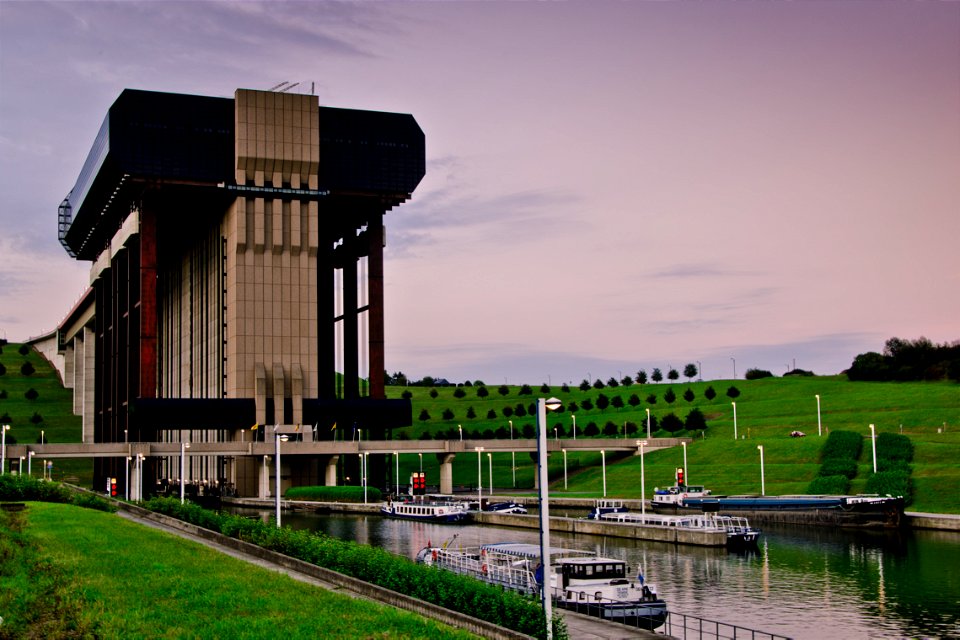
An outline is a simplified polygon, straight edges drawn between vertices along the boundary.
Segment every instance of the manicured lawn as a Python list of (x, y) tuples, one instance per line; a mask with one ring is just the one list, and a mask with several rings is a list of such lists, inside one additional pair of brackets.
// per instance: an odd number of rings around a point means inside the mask
[[(128, 638), (428, 638), (469, 638), (474, 636), (406, 612), (306, 585), (279, 573), (262, 569), (194, 543), (124, 520), (117, 515), (60, 504), (28, 503), (23, 530), (18, 535), (0, 523), (1, 534), (24, 542), (19, 560), (5, 553), (0, 565), (0, 606), (4, 619), (0, 637), (77, 637)], [(37, 580), (37, 573), (58, 576), (54, 581)], [(72, 636), (64, 626), (83, 632)]]

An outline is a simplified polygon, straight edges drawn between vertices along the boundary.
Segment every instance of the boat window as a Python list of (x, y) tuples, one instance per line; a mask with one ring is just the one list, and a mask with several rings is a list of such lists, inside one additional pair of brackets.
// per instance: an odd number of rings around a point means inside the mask
[(584, 592), (579, 592), (579, 600), (581, 600), (581, 601), (586, 599), (586, 593)]
[(594, 597), (595, 601), (601, 601), (602, 597), (602, 592), (598, 591), (596, 593), (595, 591)]

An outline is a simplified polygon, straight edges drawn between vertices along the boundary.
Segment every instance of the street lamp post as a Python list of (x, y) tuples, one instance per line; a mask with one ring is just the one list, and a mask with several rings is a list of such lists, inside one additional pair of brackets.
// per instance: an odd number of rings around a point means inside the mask
[(647, 433), (648, 439), (651, 439), (651, 420), (650, 409), (646, 407), (647, 425)]
[(478, 455), (478, 512), (482, 510), (482, 453), (484, 449), (483, 447), (474, 447)]
[(566, 491), (568, 487), (567, 464), (567, 449), (562, 449), (564, 464), (564, 488)]
[(736, 406), (736, 402), (732, 402), (733, 412), (734, 434), (734, 439), (736, 440), (738, 439), (737, 428), (737, 419)]
[(180, 451), (180, 503), (184, 505), (185, 495), (185, 450), (190, 447), (190, 443), (185, 442), (181, 442)]
[(546, 622), (546, 640), (552, 640), (552, 595), (550, 589), (550, 578), (549, 574), (551, 569), (550, 554), (549, 507), (546, 425), (546, 415), (547, 409), (553, 410), (561, 407), (561, 402), (557, 399), (552, 397), (548, 399), (538, 398), (537, 404), (538, 449), (539, 511), (541, 566), (542, 571), (541, 590), (542, 605)]
[(418, 453), (420, 466), (420, 470), (421, 476), (423, 473), (423, 455), (421, 451), (420, 453)]
[(816, 395), (817, 407), (818, 429), (818, 436), (822, 436), (821, 408), (820, 399), (820, 395), (818, 394)]
[(35, 454), (33, 450), (29, 451), (28, 464), (28, 474), (32, 479), (32, 460)]
[(462, 442), (463, 440), (463, 434), (462, 425), (458, 424), (459, 436), (460, 441)]
[(128, 503), (130, 498), (129, 483), (129, 471), (132, 460), (131, 456), (126, 456), (125, 473), (125, 498)]
[(572, 421), (573, 439), (576, 440), (576, 418), (575, 414), (571, 414)]
[(646, 440), (637, 442), (640, 450), (641, 466), (641, 511), (642, 515), (645, 515), (645, 481), (644, 458), (644, 447), (648, 444)]
[(765, 497), (765, 488), (764, 465), (764, 449), (763, 445), (758, 445), (758, 449), (760, 453), (760, 459), (761, 481), (761, 495)]
[(5, 442), (6, 438), (6, 432), (10, 429), (10, 425), (2, 425), (2, 429), (0, 429), (0, 437), (2, 437), (2, 452), (0, 452), (0, 475), (5, 475), (6, 455), (6, 446)]
[(138, 501), (143, 501), (143, 464), (144, 456), (142, 453), (138, 453), (137, 456), (138, 480)]
[(733, 363), (733, 379), (736, 379), (736, 362), (734, 357), (732, 357), (730, 358)]
[(281, 529), (281, 503), (280, 499), (281, 491), (281, 449), (280, 445), (281, 441), (287, 442), (288, 436), (284, 434), (275, 433), (275, 500), (276, 522), (276, 527)]
[(601, 449), (602, 465), (602, 476), (603, 496), (605, 499), (607, 492), (606, 484), (605, 463), (605, 451)]
[(394, 451), (393, 453), (395, 461), (395, 470), (396, 468), (395, 477), (395, 489), (394, 493), (399, 494), (399, 455), (397, 451)]
[(683, 464), (684, 472), (684, 483), (689, 486), (690, 485), (689, 480), (687, 465), (687, 451), (686, 442), (682, 442), (683, 452), (684, 466)]
[(698, 369), (698, 373), (699, 381), (702, 381), (702, 365), (700, 361), (697, 361)]
[(876, 441), (875, 424), (870, 424), (869, 426), (871, 433), (872, 452), (873, 462), (873, 473), (876, 474), (877, 472), (877, 464)]
[[(515, 455), (515, 451), (511, 451), (512, 459), (512, 476), (513, 488), (516, 488), (516, 470)], [(513, 439), (513, 427), (512, 420), (509, 420), (510, 432), (510, 436), (512, 442)]]
[(488, 468), (489, 490), (489, 495), (492, 496), (493, 494), (492, 466), (492, 453), (487, 452), (488, 462)]

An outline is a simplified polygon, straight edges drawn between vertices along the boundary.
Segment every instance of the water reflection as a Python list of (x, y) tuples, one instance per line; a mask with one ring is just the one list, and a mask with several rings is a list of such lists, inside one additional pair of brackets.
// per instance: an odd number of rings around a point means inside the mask
[[(758, 550), (738, 554), (716, 549), (552, 532), (553, 545), (585, 549), (625, 560), (633, 567), (638, 567), (675, 611), (801, 639), (898, 638), (960, 638), (960, 534), (928, 531), (885, 532), (767, 526)], [(453, 545), (467, 546), (506, 541), (538, 543), (538, 531), (490, 526), (426, 524), (361, 515), (311, 515), (285, 514), (284, 524), (374, 546), (412, 559), (423, 546), (445, 542), (457, 535)]]

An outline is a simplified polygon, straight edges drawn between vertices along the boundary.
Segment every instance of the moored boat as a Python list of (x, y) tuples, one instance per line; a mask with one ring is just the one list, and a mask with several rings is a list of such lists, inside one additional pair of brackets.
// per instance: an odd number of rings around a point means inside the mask
[(599, 519), (608, 522), (614, 522), (638, 526), (676, 528), (704, 531), (723, 531), (726, 535), (726, 546), (731, 549), (746, 549), (754, 547), (758, 544), (761, 531), (751, 526), (747, 518), (706, 513), (678, 515), (651, 513), (622, 512), (605, 514)]
[(599, 499), (595, 500), (593, 509), (587, 515), (587, 519), (598, 519), (607, 514), (614, 513), (621, 513), (629, 511), (629, 508), (625, 506), (622, 500), (610, 499)]
[(527, 514), (528, 510), (523, 505), (513, 502), (497, 502), (488, 504), (484, 509), (484, 511), (496, 513), (509, 514)]
[[(591, 552), (553, 547), (550, 552), (550, 567), (547, 584), (553, 595), (556, 606), (616, 622), (651, 630), (663, 625), (667, 616), (667, 604), (657, 597), (655, 586), (645, 582), (640, 571), (632, 581), (625, 561), (597, 556)], [(470, 548), (450, 548), (449, 544), (438, 547), (426, 547), (417, 554), (418, 562), (476, 578), (511, 590), (534, 595), (539, 594), (544, 583), (539, 545), (524, 543), (499, 543)]]
[(404, 500), (400, 501), (389, 499), (381, 505), (380, 511), (382, 515), (395, 518), (421, 521), (445, 523), (459, 522), (468, 518), (469, 510), (467, 503), (450, 500)]

